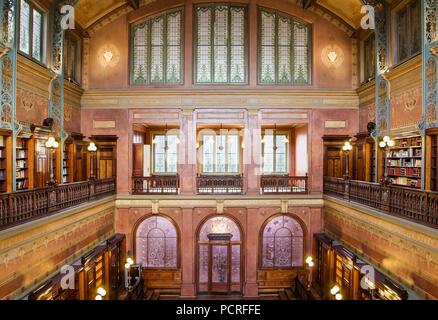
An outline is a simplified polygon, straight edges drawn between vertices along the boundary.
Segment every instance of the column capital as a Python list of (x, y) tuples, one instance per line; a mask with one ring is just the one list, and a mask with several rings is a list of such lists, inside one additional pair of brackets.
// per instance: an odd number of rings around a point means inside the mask
[(249, 109), (247, 112), (248, 116), (251, 117), (258, 117), (260, 113), (260, 109)]
[(195, 112), (195, 108), (184, 108), (180, 110), (182, 111), (181, 112), (182, 116), (187, 117), (193, 116), (194, 112)]

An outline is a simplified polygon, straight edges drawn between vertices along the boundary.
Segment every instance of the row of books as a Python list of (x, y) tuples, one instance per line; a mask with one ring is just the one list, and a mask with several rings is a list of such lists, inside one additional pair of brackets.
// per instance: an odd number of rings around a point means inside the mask
[(24, 181), (17, 181), (16, 186), (17, 190), (26, 189), (28, 188), (28, 181), (26, 180), (22, 180)]
[(5, 180), (6, 178), (5, 171), (0, 171), (0, 180)]
[(394, 176), (398, 176), (417, 177), (421, 177), (421, 168), (391, 168), (388, 170), (388, 174)]
[(422, 160), (420, 159), (412, 159), (406, 158), (408, 159), (398, 159), (396, 160), (392, 159), (388, 160), (389, 166), (392, 167), (421, 167), (422, 165)]
[(6, 156), (6, 150), (2, 149), (0, 149), (0, 158), (5, 158)]
[(16, 168), (19, 169), (25, 169), (27, 167), (27, 163), (26, 160), (17, 160), (16, 163)]
[(26, 178), (26, 171), (18, 171), (16, 172), (16, 176), (18, 179), (22, 179)]
[(26, 152), (26, 150), (17, 150), (17, 152), (16, 157), (19, 158), (25, 158), (27, 157)]
[(416, 188), (421, 188), (421, 183), (422, 183), (421, 179), (412, 179), (405, 177), (398, 177), (396, 178), (391, 178), (392, 185), (393, 184), (399, 185)]
[(411, 149), (394, 150), (389, 152), (389, 157), (399, 158), (416, 157), (421, 157), (422, 155), (422, 149), (420, 148), (409, 148)]

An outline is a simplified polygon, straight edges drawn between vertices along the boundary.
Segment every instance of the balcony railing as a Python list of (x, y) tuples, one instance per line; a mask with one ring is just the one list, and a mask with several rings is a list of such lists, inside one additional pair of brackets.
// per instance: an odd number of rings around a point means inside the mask
[(133, 177), (133, 194), (136, 195), (177, 195), (179, 192), (179, 175), (173, 176), (163, 176), (141, 177)]
[(116, 185), (115, 178), (109, 178), (111, 179), (94, 180), (60, 185), (56, 187), (49, 187), (16, 192), (12, 193), (0, 194), (0, 229), (1, 229), (49, 214), (92, 200), (115, 193)]
[(349, 180), (345, 180), (341, 178), (324, 177), (324, 193), (330, 195), (342, 198), (347, 201), (356, 202), (385, 212), (390, 214), (411, 220), (430, 226), (434, 228), (438, 228), (438, 193), (434, 192), (429, 192), (393, 186), (382, 186), (379, 184), (360, 181)]
[(308, 176), (303, 177), (281, 176), (261, 176), (261, 188), (262, 194), (308, 194)]
[(197, 177), (197, 190), (198, 194), (209, 194), (207, 195), (216, 194), (227, 194), (225, 195), (234, 194), (243, 194), (243, 176), (240, 175), (236, 176), (217, 176), (203, 175)]

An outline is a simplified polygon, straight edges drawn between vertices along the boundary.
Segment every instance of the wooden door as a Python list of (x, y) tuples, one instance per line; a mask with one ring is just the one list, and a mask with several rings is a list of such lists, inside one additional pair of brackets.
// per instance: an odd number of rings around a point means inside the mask
[(339, 148), (328, 148), (327, 152), (326, 163), (326, 168), (327, 172), (326, 175), (330, 177), (337, 177), (339, 178), (343, 176), (342, 169), (342, 160), (341, 153)]
[(98, 179), (103, 179), (110, 178), (114, 176), (115, 176), (115, 167), (114, 165), (115, 161), (114, 156), (113, 147), (109, 146), (110, 147), (101, 147), (98, 151), (98, 161), (97, 165), (98, 171)]
[(230, 242), (224, 243), (218, 243), (210, 244), (209, 257), (209, 293), (226, 293), (230, 292), (231, 276), (231, 257)]
[(34, 188), (42, 188), (47, 186), (47, 183), (50, 179), (48, 157), (48, 152), (45, 146), (46, 140), (40, 139), (35, 140), (35, 175)]

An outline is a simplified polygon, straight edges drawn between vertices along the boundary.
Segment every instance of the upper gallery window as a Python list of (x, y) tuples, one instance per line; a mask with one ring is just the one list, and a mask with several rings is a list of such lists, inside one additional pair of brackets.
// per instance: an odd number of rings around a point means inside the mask
[(132, 27), (132, 65), (131, 76), (133, 84), (158, 84), (162, 83), (169, 84), (181, 84), (183, 80), (183, 46), (184, 26), (183, 9), (169, 11), (135, 24)]
[(373, 78), (374, 78), (375, 74), (376, 66), (376, 56), (375, 39), (375, 35), (373, 34), (370, 36), (364, 41), (363, 46), (363, 57), (364, 61), (363, 78), (363, 82), (365, 82)]
[(201, 84), (214, 83), (243, 84), (247, 83), (247, 10), (245, 6), (229, 5), (220, 4), (218, 5), (205, 5), (195, 6), (195, 45), (196, 55), (195, 82)]
[(265, 9), (260, 9), (259, 33), (260, 37), (259, 62), (259, 80), (261, 84), (309, 84), (310, 82), (310, 26), (289, 16), (285, 15)]
[(40, 62), (42, 62), (43, 58), (43, 41), (44, 21), (43, 12), (36, 8), (32, 4), (25, 0), (20, 0), (20, 9), (19, 40), (19, 50), (23, 53), (27, 55)]
[(288, 144), (289, 140), (287, 134), (275, 133), (275, 134), (267, 132), (263, 135), (262, 144), (262, 170), (263, 174), (288, 174)]
[(153, 174), (177, 174), (178, 156), (178, 145), (180, 142), (177, 134), (168, 134), (162, 133), (164, 134), (153, 134)]
[(221, 133), (217, 134), (212, 133), (212, 134), (207, 133), (202, 135), (202, 173), (211, 174), (238, 174), (240, 169), (239, 161), (240, 157), (240, 138), (239, 133), (225, 130), (221, 130)]
[(396, 13), (396, 27), (397, 43), (396, 62), (398, 63), (407, 59), (420, 52), (422, 44), (421, 35), (421, 5), (420, 0), (415, 0)]
[(70, 32), (65, 32), (64, 53), (64, 72), (65, 78), (75, 81), (76, 83), (80, 83), (81, 71), (81, 59), (82, 53), (81, 38), (77, 37)]

